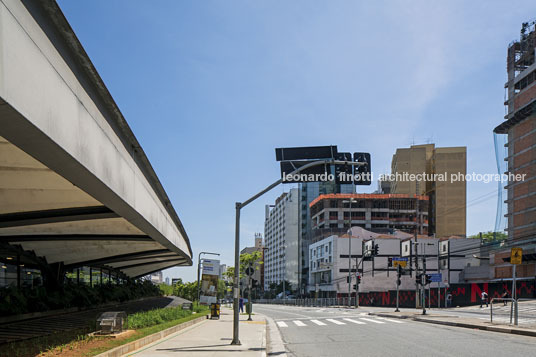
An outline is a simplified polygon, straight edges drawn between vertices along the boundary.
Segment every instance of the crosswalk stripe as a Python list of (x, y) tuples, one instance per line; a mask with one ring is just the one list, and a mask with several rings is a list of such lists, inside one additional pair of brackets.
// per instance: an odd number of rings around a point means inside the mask
[(379, 319), (391, 322), (400, 324), (404, 323), (404, 322), (392, 319), (385, 318), (381, 317), (376, 317)]
[(382, 324), (385, 322), (371, 319), (364, 318), (361, 318), (359, 319), (364, 320), (366, 321), (375, 323)]
[(351, 322), (357, 324), (367, 324), (361, 321), (354, 320), (349, 318), (344, 318), (343, 320)]
[(294, 321), (293, 321), (295, 325), (299, 326), (300, 327), (307, 326), (306, 324), (301, 321), (297, 320), (296, 320)]
[(344, 325), (346, 324), (342, 322), (337, 320), (331, 319), (326, 319), (326, 321), (328, 321), (338, 325)]
[(310, 321), (320, 326), (325, 326), (326, 324), (318, 320), (312, 320)]
[(288, 326), (285, 322), (281, 321), (278, 321), (277, 323), (279, 327), (288, 327)]

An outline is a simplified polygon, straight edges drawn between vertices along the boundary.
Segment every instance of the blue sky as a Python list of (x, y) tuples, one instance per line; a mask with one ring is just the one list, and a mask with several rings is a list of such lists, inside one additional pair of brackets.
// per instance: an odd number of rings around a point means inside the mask
[[(336, 144), (343, 151), (365, 151), (371, 153), (375, 175), (388, 172), (395, 148), (430, 142), (440, 146), (467, 146), (467, 172), (496, 173), (492, 129), (502, 121), (507, 44), (518, 37), (521, 23), (535, 18), (535, 1), (244, 1), (78, 1), (58, 0), (59, 4), (148, 156), (182, 221), (190, 238), (196, 259), (200, 251), (219, 251), (223, 262), (232, 265), (234, 241), (234, 202), (244, 200), (278, 178), (279, 168), (275, 160), (274, 147)], [(496, 198), (475, 200), (497, 189), (495, 183), (468, 183), (467, 234), (494, 229)], [(276, 188), (242, 212), (241, 246), (252, 245), (254, 232), (263, 232), (264, 206), (292, 186), (287, 185)], [(191, 268), (175, 268), (165, 271), (165, 276), (195, 280), (196, 260)], [(369, 188), (360, 187), (361, 192), (371, 192), (376, 184)]]

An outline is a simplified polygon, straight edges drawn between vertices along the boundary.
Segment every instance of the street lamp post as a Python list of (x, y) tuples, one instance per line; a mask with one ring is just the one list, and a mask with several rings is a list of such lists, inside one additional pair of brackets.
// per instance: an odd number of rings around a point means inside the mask
[[(235, 203), (235, 242), (234, 246), (235, 256), (235, 276), (233, 286), (233, 338), (231, 344), (234, 345), (240, 345), (239, 334), (239, 312), (238, 308), (239, 298), (239, 290), (238, 286), (239, 274), (237, 267), (239, 267), (240, 261), (240, 215), (241, 209), (257, 199), (283, 182), (283, 178), (280, 178), (270, 185), (245, 201)], [(343, 165), (362, 166), (367, 164), (360, 162), (352, 162), (329, 159), (323, 159), (310, 162), (296, 169), (289, 174), (291, 176), (315, 166), (326, 164), (337, 165)]]
[(200, 258), (202, 254), (210, 255), (214, 255), (218, 256), (221, 254), (217, 253), (205, 252), (200, 252), (198, 256), (197, 278), (197, 296), (198, 304), (200, 301), (200, 272), (201, 258)]
[(348, 246), (349, 253), (348, 258), (349, 258), (348, 263), (348, 306), (350, 309), (351, 305), (351, 285), (352, 281), (351, 268), (351, 260), (352, 262), (351, 255), (351, 223), (352, 219), (351, 215), (352, 203), (357, 202), (355, 199), (351, 198), (350, 200), (344, 200), (343, 203), (348, 203), (349, 205), (349, 220), (348, 239), (349, 237)]

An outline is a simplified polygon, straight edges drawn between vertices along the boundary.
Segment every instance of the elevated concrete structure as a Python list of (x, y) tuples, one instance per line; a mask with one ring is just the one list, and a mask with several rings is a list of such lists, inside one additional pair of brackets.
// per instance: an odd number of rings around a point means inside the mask
[(132, 278), (177, 265), (192, 265), (192, 252), (187, 234), (146, 156), (98, 74), (55, 1), (34, 1), (0, 0), (0, 260), (7, 264), (16, 257), (27, 267), (34, 266), (56, 274), (73, 267), (90, 266), (114, 269)]

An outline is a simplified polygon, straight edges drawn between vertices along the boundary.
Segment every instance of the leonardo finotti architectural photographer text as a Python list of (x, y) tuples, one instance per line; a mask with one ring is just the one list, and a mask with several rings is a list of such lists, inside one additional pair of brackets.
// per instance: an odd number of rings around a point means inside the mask
[[(414, 181), (424, 182), (428, 181), (433, 182), (482, 182), (486, 183), (495, 182), (519, 182), (525, 180), (526, 174), (487, 174), (473, 173), (469, 174), (457, 173), (438, 173), (434, 174), (420, 173), (406, 173), (386, 174), (379, 175), (379, 181), (410, 182), (416, 182)], [(300, 181), (300, 182), (335, 181), (336, 175), (330, 173), (316, 174), (289, 174), (283, 173), (283, 182), (293, 182)], [(374, 173), (354, 174), (341, 173), (336, 176), (341, 181), (374, 181)]]

